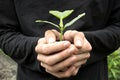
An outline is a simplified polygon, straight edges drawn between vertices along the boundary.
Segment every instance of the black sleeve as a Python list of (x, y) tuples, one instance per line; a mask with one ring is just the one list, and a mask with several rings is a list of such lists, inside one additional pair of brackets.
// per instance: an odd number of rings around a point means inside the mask
[(34, 37), (26, 36), (22, 34), (21, 35), (19, 24), (15, 10), (14, 4), (13, 0), (0, 0), (0, 47), (4, 52), (6, 54), (9, 56), (19, 64), (24, 66), (28, 68), (33, 70), (40, 71), (40, 68), (39, 63), (36, 58), (37, 55), (34, 50), (36, 45), (39, 38), (38, 37)]
[(88, 64), (90, 64), (103, 59), (108, 55), (120, 47), (120, 0), (114, 0), (114, 5), (112, 7), (108, 22), (109, 24), (105, 29), (94, 31), (88, 32), (84, 32), (86, 37), (91, 44), (93, 48), (92, 53), (91, 51), (91, 56), (87, 63)]

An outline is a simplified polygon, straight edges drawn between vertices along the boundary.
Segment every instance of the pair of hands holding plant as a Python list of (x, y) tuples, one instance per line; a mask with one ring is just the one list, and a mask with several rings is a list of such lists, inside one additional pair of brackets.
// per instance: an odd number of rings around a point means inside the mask
[(90, 56), (90, 52), (92, 49), (91, 45), (90, 44), (85, 37), (83, 32), (79, 32), (74, 30), (69, 30), (64, 33), (63, 37), (63, 41), (59, 41), (60, 39), (60, 33), (58, 31), (54, 30), (49, 30), (45, 32), (45, 37), (44, 37), (40, 39), (39, 39), (38, 43), (35, 48), (35, 50), (38, 54), (37, 56), (37, 60), (40, 61), (40, 65), (45, 68), (46, 72), (47, 72), (59, 78), (63, 78), (67, 77), (74, 76), (77, 74), (80, 67), (87, 62), (87, 60)]

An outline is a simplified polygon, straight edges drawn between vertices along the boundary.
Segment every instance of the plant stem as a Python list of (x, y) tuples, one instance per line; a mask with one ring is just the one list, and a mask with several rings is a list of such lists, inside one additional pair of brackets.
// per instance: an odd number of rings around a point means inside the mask
[(60, 32), (60, 41), (64, 40), (63, 39), (63, 35), (64, 27), (61, 27)]
[(60, 41), (64, 40), (63, 39), (63, 30), (64, 32), (63, 20), (64, 19), (60, 18), (60, 24), (59, 22), (60, 30)]
[(63, 19), (60, 19), (60, 21), (59, 26), (62, 27), (63, 27)]

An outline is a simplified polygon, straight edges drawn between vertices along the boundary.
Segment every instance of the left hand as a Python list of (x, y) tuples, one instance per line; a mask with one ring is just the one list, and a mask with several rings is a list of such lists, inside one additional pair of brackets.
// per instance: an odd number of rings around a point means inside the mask
[[(73, 46), (79, 50), (76, 52), (74, 52), (74, 56), (78, 57), (79, 58), (78, 61), (77, 60), (75, 64), (73, 64), (77, 69), (74, 71), (75, 75), (77, 74), (80, 67), (81, 67), (81, 63), (82, 59), (81, 61), (80, 56), (81, 56), (81, 58), (86, 56), (87, 57), (83, 59), (84, 63), (86, 63), (88, 58), (90, 57), (90, 52), (92, 49), (92, 47), (88, 40), (86, 38), (83, 32), (79, 32), (74, 30), (69, 30), (65, 32), (64, 35), (64, 39), (68, 41), (69, 41), (75, 45)], [(80, 55), (85, 55), (83, 56)]]

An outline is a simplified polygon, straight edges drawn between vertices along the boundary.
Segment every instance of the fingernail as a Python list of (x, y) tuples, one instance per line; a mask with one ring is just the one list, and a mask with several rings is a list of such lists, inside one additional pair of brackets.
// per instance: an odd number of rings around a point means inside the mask
[(81, 42), (82, 41), (78, 40), (76, 41), (76, 45), (80, 47), (81, 46)]
[(67, 47), (71, 44), (67, 41), (65, 41), (64, 44), (65, 47)]
[(54, 41), (54, 39), (53, 38), (49, 38), (49, 43), (53, 43)]

